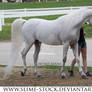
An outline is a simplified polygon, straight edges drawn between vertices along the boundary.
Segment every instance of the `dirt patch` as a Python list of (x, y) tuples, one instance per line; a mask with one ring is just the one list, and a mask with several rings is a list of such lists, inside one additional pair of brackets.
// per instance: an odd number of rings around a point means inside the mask
[(22, 69), (23, 68), (14, 68), (12, 73), (9, 77), (8, 79), (2, 80), (2, 78), (4, 74), (4, 72), (3, 74), (5, 68), (0, 68), (0, 80), (1, 78), (0, 82), (0, 86), (92, 86), (92, 77), (90, 77), (87, 79), (82, 79), (78, 72), (76, 71), (75, 70), (75, 75), (76, 76), (72, 77), (69, 76), (67, 70), (66, 72), (67, 76), (67, 80), (66, 78), (65, 80), (60, 77), (60, 70), (56, 69), (51, 69), (39, 68), (40, 73), (44, 76), (40, 78), (38, 78), (34, 75), (33, 68), (28, 68), (28, 69), (25, 76), (23, 78), (20, 74), (20, 73)]

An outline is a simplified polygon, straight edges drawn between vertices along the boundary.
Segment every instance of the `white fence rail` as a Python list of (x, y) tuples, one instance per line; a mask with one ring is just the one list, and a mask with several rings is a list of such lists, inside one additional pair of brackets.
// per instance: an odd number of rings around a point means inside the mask
[[(39, 8), (25, 9), (16, 9), (4, 10), (0, 10), (0, 32), (2, 29), (2, 25), (4, 25), (4, 19), (7, 18), (14, 18), (21, 17), (19, 18), (23, 17), (27, 17), (38, 16), (54, 15), (67, 14), (75, 10), (82, 8), (82, 6), (78, 7), (64, 7), (50, 8)], [(92, 9), (92, 6), (85, 6), (83, 7), (89, 7), (87, 8)]]

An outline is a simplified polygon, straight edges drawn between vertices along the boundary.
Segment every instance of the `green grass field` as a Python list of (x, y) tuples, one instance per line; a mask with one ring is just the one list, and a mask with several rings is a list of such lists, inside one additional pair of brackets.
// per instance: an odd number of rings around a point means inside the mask
[[(60, 71), (61, 67), (62, 66), (54, 65), (46, 65), (42, 66), (38, 66), (38, 68), (42, 68), (51, 69), (59, 69)], [(71, 66), (65, 66), (65, 70), (68, 71), (70, 67)], [(78, 70), (78, 67), (76, 66), (75, 65), (74, 70)], [(92, 70), (92, 67), (88, 67), (88, 71)], [(16, 68), (20, 68), (24, 66), (15, 66)], [(0, 67), (6, 67), (6, 65), (0, 65)], [(34, 66), (30, 66), (33, 67), (34, 69)], [(30, 68), (29, 66), (28, 68)]]
[(10, 40), (11, 38), (11, 26), (3, 26), (3, 30), (1, 31), (0, 32), (0, 39), (1, 41), (4, 40), (2, 41), (6, 40)]
[(9, 4), (5, 3), (0, 3), (0, 9), (13, 9), (26, 8), (41, 8), (45, 7), (43, 8), (54, 7), (59, 7), (72, 6), (92, 6), (92, 0), (70, 0), (64, 1), (60, 0), (60, 2), (56, 2), (55, 0), (48, 0), (47, 4), (46, 2), (40, 2), (42, 3), (37, 2), (33, 2), (21, 3), (7, 3)]

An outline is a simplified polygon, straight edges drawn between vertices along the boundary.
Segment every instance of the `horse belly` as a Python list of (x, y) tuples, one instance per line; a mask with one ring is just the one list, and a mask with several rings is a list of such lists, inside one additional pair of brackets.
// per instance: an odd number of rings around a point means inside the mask
[(50, 40), (52, 41), (48, 40), (40, 40), (40, 42), (50, 45), (59, 45), (63, 44), (59, 41), (54, 41)]
[(63, 43), (58, 39), (59, 38), (54, 35), (48, 35), (44, 34), (46, 35), (41, 35), (36, 39), (43, 43), (50, 45), (61, 45)]

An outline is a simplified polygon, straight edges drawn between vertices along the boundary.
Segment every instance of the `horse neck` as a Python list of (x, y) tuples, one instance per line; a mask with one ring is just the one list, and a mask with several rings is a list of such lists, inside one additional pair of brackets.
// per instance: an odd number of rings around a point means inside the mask
[(75, 17), (76, 19), (78, 15), (79, 17), (76, 21), (75, 27), (76, 26), (80, 28), (82, 27), (85, 22), (86, 22), (88, 18), (92, 16), (92, 10), (86, 9), (88, 10), (80, 11), (75, 14), (77, 16)]

